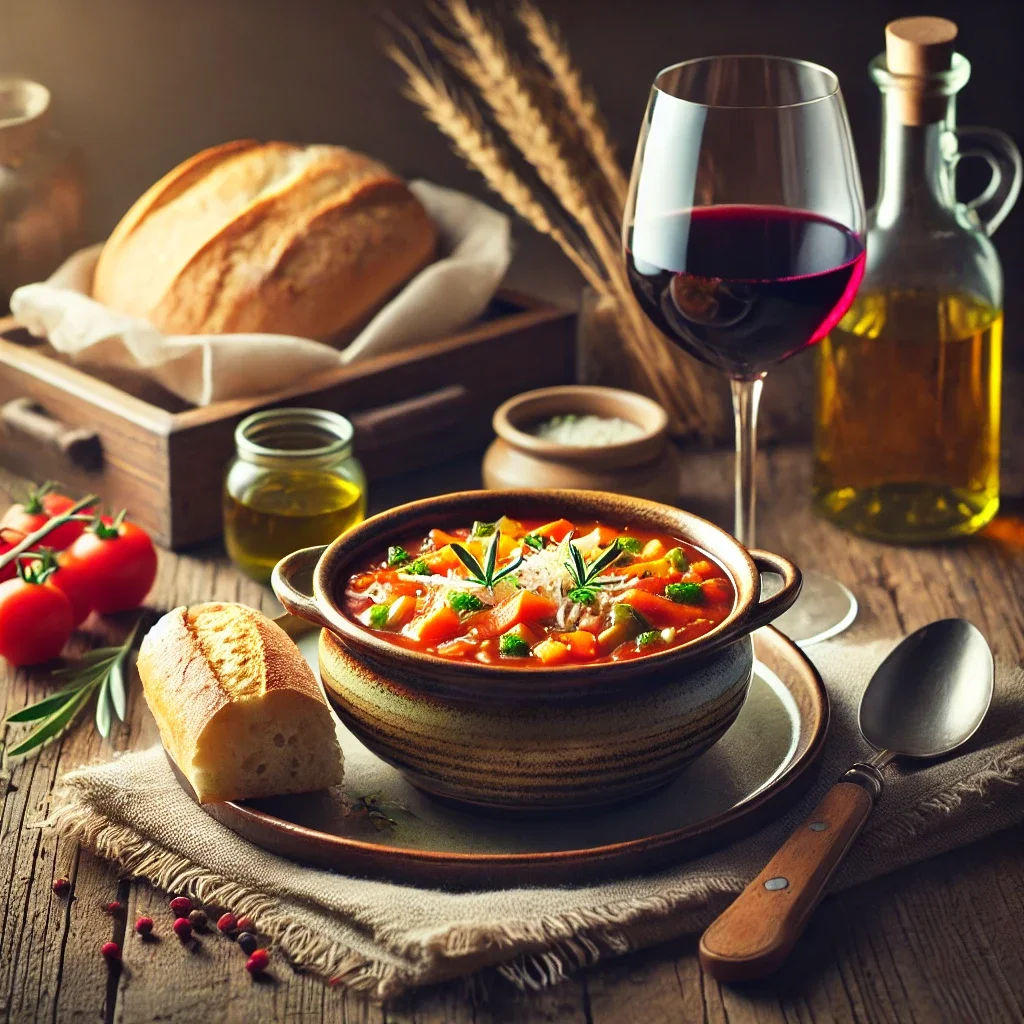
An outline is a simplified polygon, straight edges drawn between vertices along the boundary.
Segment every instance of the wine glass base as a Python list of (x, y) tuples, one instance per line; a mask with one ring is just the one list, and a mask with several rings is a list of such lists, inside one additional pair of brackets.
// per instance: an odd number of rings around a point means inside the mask
[[(844, 584), (829, 576), (810, 570), (803, 573), (803, 586), (800, 596), (792, 607), (773, 621), (772, 625), (803, 648), (835, 636), (847, 629), (857, 617), (858, 603), (853, 594)], [(764, 591), (769, 594), (772, 589), (770, 576), (764, 580)]]

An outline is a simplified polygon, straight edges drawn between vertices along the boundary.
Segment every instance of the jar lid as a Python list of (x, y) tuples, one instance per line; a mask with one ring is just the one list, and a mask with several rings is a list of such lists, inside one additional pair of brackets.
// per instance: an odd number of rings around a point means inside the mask
[(350, 421), (336, 412), (319, 409), (290, 407), (265, 410), (248, 416), (239, 423), (235, 431), (235, 445), (239, 456), (246, 460), (266, 465), (326, 464), (348, 457), (352, 452), (354, 429)]

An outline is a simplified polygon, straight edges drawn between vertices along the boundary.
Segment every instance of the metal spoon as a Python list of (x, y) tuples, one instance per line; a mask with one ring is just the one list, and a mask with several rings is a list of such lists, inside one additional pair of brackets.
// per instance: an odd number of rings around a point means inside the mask
[(828, 792), (808, 819), (795, 831), (758, 876), (703, 934), (699, 948), (701, 962), (709, 974), (725, 982), (762, 978), (779, 968), (797, 941), (832, 876), (865, 823), (884, 787), (881, 771), (895, 756), (935, 757), (949, 753), (970, 738), (979, 727), (991, 703), (994, 681), (993, 657), (984, 636), (964, 619), (946, 619), (929, 624), (904, 639), (877, 669), (862, 698), (859, 717), (861, 733), (877, 753), (867, 761), (855, 764)]

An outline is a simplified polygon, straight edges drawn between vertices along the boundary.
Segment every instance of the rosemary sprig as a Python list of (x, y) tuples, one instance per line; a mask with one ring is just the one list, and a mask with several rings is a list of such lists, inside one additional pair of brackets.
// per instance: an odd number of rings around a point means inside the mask
[(0, 570), (15, 561), (18, 557), (33, 548), (50, 533), (65, 523), (74, 520), (78, 521), (83, 520), (92, 521), (94, 517), (78, 515), (85, 509), (97, 505), (99, 499), (98, 495), (91, 494), (78, 501), (64, 513), (52, 518), (36, 531), (26, 536), (12, 548), (0, 557)]
[(617, 543), (613, 543), (588, 565), (579, 549), (572, 542), (572, 533), (565, 539), (571, 558), (564, 563), (574, 584), (568, 595), (571, 601), (588, 605), (596, 600), (599, 588), (609, 584), (621, 582), (623, 578), (611, 576), (598, 578), (600, 573), (614, 562), (622, 552)]
[(451, 544), (452, 550), (470, 572), (469, 581), (491, 590), (498, 582), (511, 574), (523, 563), (524, 557), (522, 553), (513, 562), (496, 572), (497, 554), (501, 533), (496, 530), (491, 537), (485, 552), (485, 562), (483, 566), (467, 548), (460, 544)]
[(85, 654), (73, 664), (50, 673), (54, 680), (68, 682), (64, 688), (37, 702), (7, 716), (4, 724), (39, 723), (25, 738), (7, 750), (9, 757), (23, 756), (38, 749), (58, 736), (72, 724), (93, 695), (97, 695), (95, 718), (96, 728), (104, 739), (108, 736), (114, 715), (123, 723), (127, 706), (125, 663), (132, 649), (141, 624), (140, 618), (122, 645), (95, 649)]

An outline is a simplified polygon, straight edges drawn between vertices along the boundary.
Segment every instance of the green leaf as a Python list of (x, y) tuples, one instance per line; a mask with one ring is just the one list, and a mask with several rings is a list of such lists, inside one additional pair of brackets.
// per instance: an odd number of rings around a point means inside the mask
[(528, 534), (523, 539), (524, 543), (535, 550), (541, 550), (544, 546), (544, 539), (534, 534)]
[(470, 536), (476, 538), (488, 537), (494, 535), (496, 531), (497, 522), (490, 523), (479, 521), (474, 521), (471, 529)]
[(410, 560), (410, 556), (402, 546), (396, 545), (388, 547), (387, 558), (387, 563), (389, 567), (394, 568), (404, 564)]
[(593, 562), (589, 568), (586, 581), (589, 582), (596, 578), (601, 571), (609, 566), (619, 556), (620, 552), (616, 544), (612, 544)]
[(82, 689), (76, 697), (69, 701), (64, 707), (48, 718), (22, 741), (7, 750), (10, 757), (21, 756), (46, 744), (62, 732), (74, 720), (93, 692), (91, 687)]
[(484, 575), (484, 571), (480, 564), (472, 554), (462, 544), (452, 544), (451, 548), (456, 555), (473, 576), (482, 581)]
[(54, 679), (72, 678), (81, 674), (83, 668), (98, 664), (104, 661), (112, 661), (122, 653), (122, 648), (114, 647), (104, 647), (87, 652), (70, 664), (50, 672), (50, 677)]
[(119, 721), (124, 722), (126, 713), (127, 697), (124, 668), (124, 657), (117, 659), (111, 667), (108, 678), (108, 687), (114, 711)]
[(486, 585), (489, 587), (493, 585), (494, 579), (494, 574), (500, 537), (499, 533), (495, 532), (492, 537), (489, 543), (486, 555), (485, 575)]
[(492, 586), (514, 573), (524, 562), (524, 558), (521, 553), (516, 560), (505, 567), (495, 575), (492, 581)]
[(52, 714), (70, 700), (81, 690), (82, 686), (76, 685), (64, 689), (7, 716), (4, 722), (9, 723), (21, 723), (38, 720)]
[(111, 723), (111, 704), (109, 691), (110, 679), (109, 673), (103, 680), (100, 686), (95, 711), (95, 722), (97, 730), (105, 740), (109, 735)]

